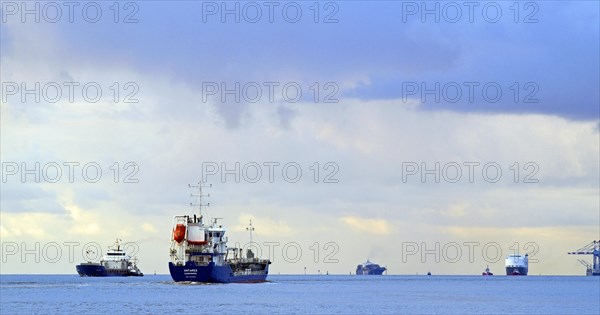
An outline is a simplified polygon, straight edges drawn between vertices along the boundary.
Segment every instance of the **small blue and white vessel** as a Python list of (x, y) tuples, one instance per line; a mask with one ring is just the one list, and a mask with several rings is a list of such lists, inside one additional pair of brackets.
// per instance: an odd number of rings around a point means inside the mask
[[(244, 257), (241, 249), (227, 247), (226, 229), (216, 221), (220, 218), (214, 218), (208, 225), (203, 222), (202, 208), (210, 204), (202, 205), (202, 187), (210, 187), (201, 183), (189, 187), (198, 188), (197, 198), (198, 214), (174, 216), (171, 241), (169, 269), (172, 279), (176, 282), (232, 283), (247, 282), (262, 282), (266, 281), (269, 266), (271, 262), (267, 259), (256, 258), (251, 250), (247, 250), (246, 257)], [(252, 232), (252, 226), (248, 229)]]
[(77, 265), (76, 270), (81, 277), (96, 277), (119, 276), (144, 276), (137, 266), (137, 259), (131, 257), (122, 249), (118, 238), (113, 247), (108, 250), (106, 255), (102, 257), (99, 263), (95, 263), (90, 261)]

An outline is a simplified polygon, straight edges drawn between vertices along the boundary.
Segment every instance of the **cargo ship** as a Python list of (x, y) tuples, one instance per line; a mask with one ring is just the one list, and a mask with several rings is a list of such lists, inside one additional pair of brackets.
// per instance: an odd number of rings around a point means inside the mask
[(358, 265), (356, 271), (356, 275), (382, 275), (385, 270), (386, 272), (386, 268), (379, 265), (371, 262), (368, 259), (365, 263)]
[(508, 255), (505, 261), (506, 273), (508, 275), (515, 275), (526, 276), (528, 273), (528, 253), (523, 256), (519, 255)]
[(132, 258), (122, 249), (118, 238), (113, 247), (108, 250), (106, 255), (102, 257), (99, 263), (95, 263), (90, 261), (77, 265), (76, 268), (77, 273), (82, 277), (96, 277), (119, 276), (143, 276), (143, 274), (137, 266), (137, 258)]
[[(171, 236), (169, 269), (172, 279), (177, 282), (228, 283), (244, 283), (265, 282), (267, 277), (270, 261), (266, 259), (256, 258), (251, 250), (247, 248), (245, 256), (242, 249), (227, 247), (228, 238), (225, 234), (227, 229), (217, 223), (219, 218), (212, 219), (209, 224), (205, 224), (202, 209), (210, 204), (202, 205), (202, 187), (213, 187), (199, 182), (199, 184), (190, 186), (198, 189), (197, 198), (197, 204), (190, 204), (198, 207), (197, 214), (179, 215), (174, 216)], [(254, 229), (250, 226), (248, 230), (251, 234)]]

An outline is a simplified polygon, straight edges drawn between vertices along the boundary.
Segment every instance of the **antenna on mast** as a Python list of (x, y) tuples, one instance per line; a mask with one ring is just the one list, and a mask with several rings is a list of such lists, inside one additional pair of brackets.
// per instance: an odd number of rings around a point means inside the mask
[(250, 222), (248, 227), (246, 227), (246, 230), (249, 231), (250, 235), (250, 243), (252, 243), (252, 232), (254, 231), (254, 227), (252, 226), (252, 222), (250, 218)]
[(194, 185), (188, 184), (189, 189), (190, 188), (197, 188), (197, 193), (191, 193), (190, 196), (192, 197), (196, 197), (196, 202), (194, 203), (190, 203), (190, 206), (194, 207), (198, 207), (198, 212), (200, 216), (201, 219), (202, 217), (202, 208), (205, 207), (209, 207), (210, 203), (203, 204), (202, 199), (204, 197), (210, 197), (210, 194), (203, 195), (202, 190), (202, 188), (208, 188), (212, 187), (212, 184), (205, 184), (201, 182), (197, 182), (199, 183)]

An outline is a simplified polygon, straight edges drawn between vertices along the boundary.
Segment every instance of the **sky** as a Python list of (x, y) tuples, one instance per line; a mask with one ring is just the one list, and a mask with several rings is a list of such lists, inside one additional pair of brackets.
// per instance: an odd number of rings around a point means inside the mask
[(101, 253), (119, 237), (139, 259), (139, 268), (146, 273), (168, 273), (170, 231), (174, 215), (194, 213), (189, 185), (203, 180), (210, 185), (205, 218), (221, 218), (231, 244), (248, 244), (250, 219), (255, 229), (251, 239), (260, 245), (261, 255), (272, 259), (271, 273), (292, 274), (313, 273), (348, 274), (367, 258), (387, 267), (389, 274), (480, 274), (488, 264), (493, 273), (503, 274), (504, 257), (515, 252), (530, 254), (530, 274), (581, 275), (586, 273), (575, 257), (566, 254), (600, 238), (600, 100), (599, 3), (594, 1), (510, 2), (415, 2), (411, 1), (269, 2), (152, 1), (144, 2), (75, 2), (71, 8), (64, 3), (2, 1), (0, 37), (1, 66), (0, 142), (2, 169), (0, 216), (1, 258), (0, 273), (75, 273), (75, 264), (90, 258), (85, 250), (96, 247)]

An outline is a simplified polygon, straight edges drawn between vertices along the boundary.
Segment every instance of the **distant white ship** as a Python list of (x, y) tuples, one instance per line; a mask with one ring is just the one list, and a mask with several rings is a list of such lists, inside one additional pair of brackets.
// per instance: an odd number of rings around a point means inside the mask
[(523, 256), (519, 255), (510, 255), (505, 259), (506, 273), (508, 275), (519, 275), (526, 276), (528, 273), (528, 253)]

